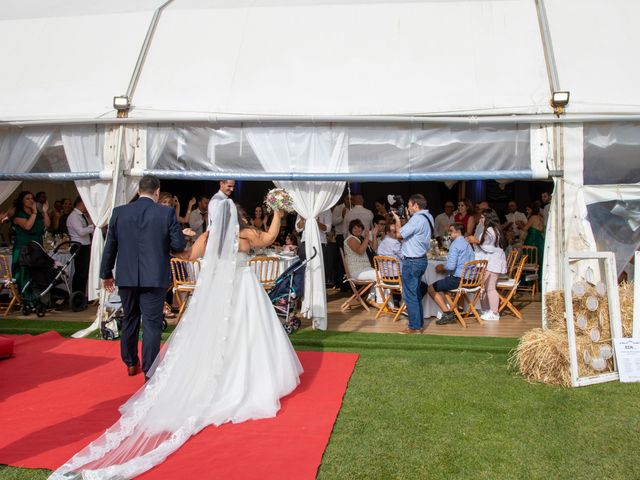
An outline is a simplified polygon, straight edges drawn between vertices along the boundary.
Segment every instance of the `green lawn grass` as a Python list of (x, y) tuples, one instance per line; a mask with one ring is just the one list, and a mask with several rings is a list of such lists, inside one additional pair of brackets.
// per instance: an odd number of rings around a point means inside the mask
[[(297, 349), (359, 352), (360, 356), (318, 473), (319, 480), (357, 479), (640, 479), (637, 453), (640, 442), (640, 427), (637, 413), (640, 385), (615, 382), (578, 389), (571, 389), (529, 384), (508, 368), (508, 356), (518, 341), (514, 339), (398, 335), (301, 331), (290, 337)], [(0, 333), (15, 333), (28, 323), (30, 334), (54, 328), (68, 335), (82, 326), (74, 323), (70, 329), (64, 322), (11, 320), (0, 322)], [(47, 471), (0, 467), (0, 479), (45, 479)]]

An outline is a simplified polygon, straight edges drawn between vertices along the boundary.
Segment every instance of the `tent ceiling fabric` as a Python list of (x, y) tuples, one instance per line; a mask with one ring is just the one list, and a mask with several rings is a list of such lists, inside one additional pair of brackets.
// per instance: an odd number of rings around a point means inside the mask
[(159, 112), (212, 112), (234, 114), (304, 115), (363, 115), (445, 113), (548, 113), (549, 88), (534, 3), (530, 0), (506, 1), (326, 2), (212, 2), (200, 0), (174, 0), (162, 14), (134, 100), (136, 117)]
[(116, 116), (112, 106), (114, 96), (123, 94), (126, 90), (155, 9), (160, 5), (160, 1), (123, 0), (98, 2), (79, 0), (67, 1), (3, 1), (0, 13), (0, 53), (4, 65), (0, 79), (0, 121), (73, 118), (94, 119), (105, 115)]
[[(173, 0), (162, 12), (132, 102), (130, 117), (171, 119), (220, 115), (356, 116), (361, 115), (485, 115), (550, 113), (550, 90), (535, 0)], [(5, 0), (0, 15), (0, 51), (5, 64), (0, 81), (0, 122), (86, 120), (115, 116), (111, 98), (126, 92), (155, 11), (167, 0)], [(640, 113), (640, 65), (633, 61), (640, 46), (640, 34), (634, 22), (640, 15), (640, 3), (629, 0), (544, 0), (560, 85), (572, 93), (568, 113)]]
[(640, 52), (640, 31), (637, 26), (637, 21), (640, 16), (640, 2), (631, 0), (545, 0), (561, 89), (571, 91), (571, 99), (566, 113), (636, 113), (640, 112), (640, 64), (635, 60)]

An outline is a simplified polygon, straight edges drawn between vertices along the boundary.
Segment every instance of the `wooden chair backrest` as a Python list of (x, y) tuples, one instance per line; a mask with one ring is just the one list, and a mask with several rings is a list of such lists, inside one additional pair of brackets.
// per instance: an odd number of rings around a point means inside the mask
[(507, 274), (509, 278), (513, 278), (515, 266), (517, 262), (519, 255), (518, 249), (512, 248), (509, 253), (509, 254), (507, 258)]
[(523, 255), (519, 260), (517, 263), (517, 267), (514, 274), (511, 278), (513, 278), (515, 284), (517, 285), (520, 280), (524, 267), (527, 262), (527, 257)]
[(482, 286), (484, 282), (484, 277), (488, 262), (487, 260), (473, 260), (464, 263), (459, 288), (473, 288)]
[(267, 284), (275, 282), (279, 274), (279, 269), (280, 263), (278, 257), (260, 256), (254, 256), (248, 262), (248, 264), (251, 269), (256, 275), (261, 283), (267, 283)]
[(352, 277), (349, 271), (349, 270), (344, 253), (344, 252), (343, 248), (339, 248), (340, 255), (343, 266), (346, 276), (347, 279), (352, 279)]
[(0, 280), (10, 280), (12, 279), (11, 272), (7, 258), (9, 257), (2, 255), (0, 255)]
[(402, 286), (400, 272), (400, 266), (397, 258), (388, 256), (374, 256), (374, 268), (376, 272), (377, 283), (396, 286), (397, 284), (400, 289)]
[(538, 265), (538, 251), (537, 247), (525, 245), (520, 247), (521, 252), (523, 256), (527, 257), (526, 265)]
[(173, 279), (173, 284), (175, 288), (181, 285), (195, 285), (200, 269), (200, 260), (193, 261), (176, 258), (172, 258), (170, 263)]

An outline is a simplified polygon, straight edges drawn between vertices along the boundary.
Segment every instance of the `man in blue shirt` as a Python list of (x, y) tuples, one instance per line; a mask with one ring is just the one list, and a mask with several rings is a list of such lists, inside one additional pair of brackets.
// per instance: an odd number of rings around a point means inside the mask
[(454, 314), (444, 300), (444, 296), (441, 292), (449, 291), (458, 288), (461, 279), (463, 267), (466, 262), (474, 260), (475, 256), (472, 248), (464, 237), (465, 227), (462, 223), (455, 223), (449, 227), (449, 233), (451, 242), (446, 265), (440, 264), (436, 266), (436, 272), (441, 273), (449, 272), (449, 276), (435, 282), (428, 287), (428, 292), (443, 312), (442, 318), (435, 322), (439, 325), (457, 322)]
[(401, 274), (403, 295), (409, 318), (408, 328), (401, 333), (421, 334), (423, 330), (424, 319), (422, 301), (424, 293), (421, 286), (421, 278), (427, 267), (427, 255), (433, 230), (433, 219), (426, 207), (427, 203), (425, 197), (420, 194), (414, 194), (408, 199), (407, 210), (411, 217), (405, 225), (401, 226), (400, 218), (394, 211), (393, 215), (396, 225), (396, 237), (403, 242), (401, 252), (404, 258), (401, 270)]

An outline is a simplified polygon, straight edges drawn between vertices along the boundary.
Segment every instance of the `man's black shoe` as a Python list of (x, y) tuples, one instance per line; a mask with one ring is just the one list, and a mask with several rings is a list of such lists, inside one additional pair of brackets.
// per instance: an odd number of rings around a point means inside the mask
[(444, 312), (439, 320), (435, 321), (437, 325), (442, 325), (456, 323), (455, 313), (451, 312)]

